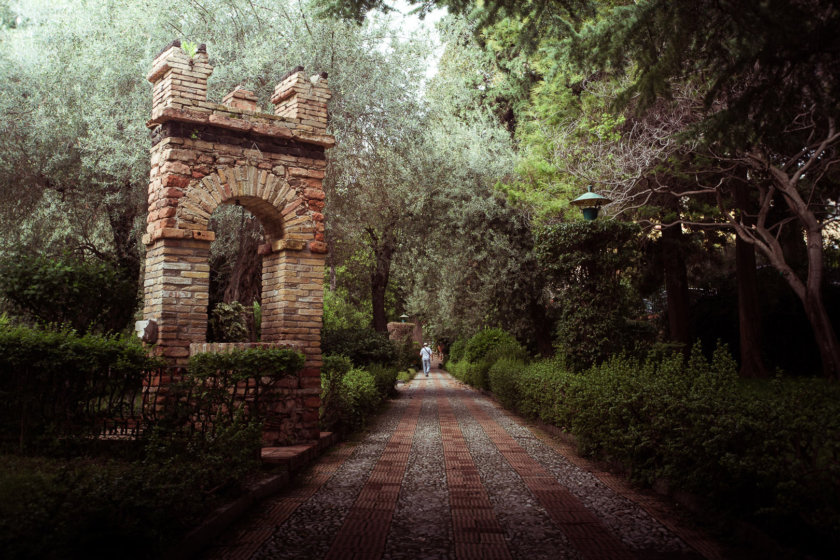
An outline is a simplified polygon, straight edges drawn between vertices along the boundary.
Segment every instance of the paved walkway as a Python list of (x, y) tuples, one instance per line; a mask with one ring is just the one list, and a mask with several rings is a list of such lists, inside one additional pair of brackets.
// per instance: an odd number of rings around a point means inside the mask
[(674, 559), (725, 558), (725, 554), (712, 542), (679, 523), (659, 501), (638, 493), (607, 473), (595, 471), (566, 447), (528, 429), (524, 423), (443, 372), (433, 371), (429, 379), (420, 376), (405, 389), (360, 442), (341, 445), (296, 479), (291, 488), (269, 500), (217, 541), (204, 557), (214, 559), (499, 559)]

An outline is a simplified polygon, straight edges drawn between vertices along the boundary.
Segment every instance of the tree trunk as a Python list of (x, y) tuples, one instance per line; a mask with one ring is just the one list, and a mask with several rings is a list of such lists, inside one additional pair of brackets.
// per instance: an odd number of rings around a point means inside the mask
[[(840, 347), (836, 333), (825, 309), (821, 294), (824, 269), (824, 242), (821, 223), (810, 206), (811, 201), (804, 199), (798, 189), (801, 180), (806, 173), (820, 175), (819, 166), (824, 163), (828, 147), (840, 137), (835, 131), (832, 120), (828, 137), (810, 151), (810, 156), (802, 163), (801, 154), (781, 166), (759, 147), (746, 154), (745, 162), (760, 174), (767, 174), (769, 179), (767, 183), (758, 182), (754, 184), (759, 195), (758, 211), (754, 225), (748, 225), (739, 220), (730, 221), (740, 237), (760, 250), (780, 273), (802, 302), (820, 352), (824, 376), (829, 379), (840, 380)], [(777, 228), (784, 224), (768, 224), (767, 219), (775, 204), (781, 200), (790, 210), (805, 234), (806, 240), (807, 274), (804, 281), (787, 260), (783, 246), (779, 241)], [(722, 208), (720, 192), (718, 202)]]
[[(769, 374), (761, 355), (761, 320), (757, 284), (755, 247), (740, 236), (736, 236), (736, 271), (738, 294), (739, 328), (740, 342), (740, 376), (748, 378), (768, 378)], [(754, 217), (749, 216), (747, 211), (749, 203), (747, 192), (743, 186), (735, 185), (735, 192), (736, 203), (741, 212), (740, 220), (747, 226), (752, 226), (755, 222)]]
[(237, 301), (248, 307), (255, 301), (259, 301), (261, 296), (262, 262), (258, 250), (259, 245), (256, 234), (260, 227), (258, 220), (254, 219), (245, 220), (244, 218), (239, 233), (240, 237), (237, 258), (231, 272), (229, 281), (223, 296), (224, 302), (228, 303)]
[(804, 303), (806, 314), (811, 324), (820, 353), (824, 376), (835, 381), (840, 380), (840, 347), (833, 326), (825, 309), (820, 291), (816, 289), (812, 294), (809, 290)]
[(823, 238), (821, 228), (815, 224), (809, 224), (806, 235), (808, 264), (808, 274), (803, 301), (806, 313), (811, 324), (821, 357), (824, 377), (840, 381), (840, 345), (822, 299), (822, 282), (824, 270)]
[(757, 287), (756, 261), (754, 246), (746, 242), (739, 235), (736, 239), (736, 274), (737, 278), (740, 344), (740, 376), (748, 378), (764, 378), (770, 377), (761, 355), (761, 321)]
[(391, 228), (386, 228), (381, 238), (372, 230), (368, 230), (375, 259), (374, 269), (371, 275), (371, 290), (373, 325), (374, 331), (387, 333), (387, 319), (385, 309), (385, 296), (389, 280), (391, 262), (396, 245), (396, 238)]
[(689, 296), (687, 274), (685, 259), (683, 254), (684, 238), (680, 224), (662, 228), (662, 240), (664, 271), (667, 300), (670, 340), (685, 344), (685, 348), (689, 348), (691, 343), (691, 335), (689, 325)]
[[(135, 293), (139, 287), (139, 281), (141, 268), (140, 253), (137, 244), (137, 238), (134, 234), (134, 222), (137, 215), (137, 207), (130, 204), (108, 206), (107, 210), (109, 223), (112, 231), (117, 266), (121, 274)], [(105, 326), (106, 330), (117, 332), (123, 329), (133, 318), (136, 306), (113, 311)]]

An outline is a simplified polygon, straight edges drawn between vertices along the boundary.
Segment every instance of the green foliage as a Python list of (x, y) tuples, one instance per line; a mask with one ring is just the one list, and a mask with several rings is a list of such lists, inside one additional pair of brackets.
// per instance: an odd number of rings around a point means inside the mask
[(512, 357), (502, 357), (493, 363), (488, 372), (489, 388), (493, 393), (506, 408), (514, 409), (518, 408), (520, 397), (519, 387), (518, 382), (526, 365), (522, 360)]
[(460, 338), (453, 342), (449, 350), (448, 358), (453, 362), (457, 362), (461, 361), (464, 357), (465, 352), (468, 339)]
[(554, 294), (554, 304), (558, 317), (555, 344), (559, 352), (565, 355), (571, 368), (582, 369), (634, 345), (639, 336), (639, 326), (627, 319), (641, 313), (641, 301), (634, 289), (633, 282), (640, 256), (637, 243), (640, 235), (639, 226), (612, 221), (597, 221), (545, 226), (538, 233), (537, 252), (540, 263), (544, 267)]
[(634, 479), (647, 483), (663, 479), (673, 487), (704, 495), (719, 508), (750, 517), (772, 529), (794, 534), (808, 527), (833, 540), (840, 536), (840, 462), (840, 388), (821, 380), (790, 380), (778, 378), (769, 382), (742, 383), (737, 376), (737, 365), (724, 346), (716, 349), (710, 361), (705, 358), (698, 343), (687, 359), (680, 353), (652, 352), (646, 360), (617, 356), (585, 372), (571, 372), (561, 358), (524, 365), (500, 361), (491, 368), (491, 383), (503, 403), (514, 406), (523, 414), (539, 417), (576, 435), (581, 451), (624, 466)]
[(338, 329), (328, 328), (322, 329), (322, 350), (324, 354), (342, 355), (348, 357), (355, 366), (362, 367), (375, 363), (390, 365), (396, 363), (398, 358), (397, 351), (394, 344), (389, 340), (386, 334), (377, 332), (370, 328), (347, 327)]
[(367, 417), (376, 410), (381, 401), (381, 396), (377, 389), (376, 378), (365, 370), (353, 368), (343, 377), (341, 382), (342, 396), (350, 413), (351, 423), (356, 426), (362, 425)]
[(260, 303), (255, 300), (252, 305), (252, 313), (254, 322), (255, 340), (261, 340), (262, 309)]
[(421, 363), (419, 355), (421, 346), (409, 336), (405, 336), (402, 340), (391, 341), (396, 349), (396, 364), (398, 368), (403, 369), (414, 367)]
[(181, 47), (185, 54), (186, 54), (192, 59), (197, 52), (198, 48), (198, 44), (187, 40), (181, 42)]
[(123, 330), (131, 319), (137, 304), (136, 280), (124, 276), (123, 272), (105, 262), (79, 259), (67, 254), (57, 258), (44, 255), (14, 254), (0, 259), (0, 294), (10, 305), (11, 309), (25, 318), (44, 324), (68, 325), (79, 332), (96, 331), (117, 332)]
[(108, 461), (83, 458), (60, 461), (52, 459), (0, 456), (0, 547), (8, 558), (36, 558), (53, 559), (83, 557), (160, 558), (167, 548), (176, 544), (211, 511), (235, 495), (244, 476), (258, 467), (261, 438), (261, 424), (238, 420), (224, 426), (217, 426), (212, 433), (173, 436), (156, 432), (150, 436), (140, 459), (134, 462), (113, 459)]
[(217, 342), (243, 342), (248, 340), (248, 330), (244, 316), (245, 308), (241, 303), (234, 301), (229, 303), (220, 302), (213, 308), (209, 324), (210, 333), (209, 340)]
[(340, 288), (335, 291), (325, 288), (324, 295), (323, 329), (331, 331), (343, 331), (355, 329), (360, 330), (364, 330), (369, 328), (371, 324), (371, 319), (370, 314), (362, 311), (352, 304), (346, 289)]
[(321, 408), (320, 415), (321, 425), (326, 429), (333, 430), (350, 431), (362, 427), (370, 415), (377, 409), (381, 402), (392, 393), (397, 370), (377, 365), (371, 368), (373, 373), (354, 367), (351, 361), (346, 356), (325, 355), (321, 373)]
[(467, 343), (465, 348), (464, 359), (471, 362), (479, 362), (484, 360), (488, 355), (501, 349), (520, 348), (519, 344), (513, 336), (499, 328), (488, 328), (480, 331), (471, 337)]
[(193, 354), (189, 361), (189, 371), (192, 376), (199, 379), (218, 375), (223, 372), (230, 376), (231, 382), (249, 378), (266, 377), (295, 376), (303, 367), (305, 358), (299, 351), (280, 348), (252, 348), (242, 350), (236, 349), (229, 352), (219, 353), (210, 352)]
[(149, 357), (147, 350), (133, 337), (88, 335), (80, 335), (71, 330), (44, 330), (12, 325), (5, 319), (0, 324), (0, 424), (0, 438), (16, 440), (21, 447), (49, 443), (49, 437), (69, 426), (75, 426), (76, 432), (94, 428), (98, 418), (112, 414), (119, 414), (120, 410), (110, 410), (102, 403), (95, 405), (102, 395), (140, 387), (145, 373), (161, 366), (160, 360)]
[(394, 397), (396, 391), (395, 385), (399, 371), (397, 367), (377, 364), (374, 363), (367, 366), (367, 371), (373, 376), (378, 393), (384, 398)]

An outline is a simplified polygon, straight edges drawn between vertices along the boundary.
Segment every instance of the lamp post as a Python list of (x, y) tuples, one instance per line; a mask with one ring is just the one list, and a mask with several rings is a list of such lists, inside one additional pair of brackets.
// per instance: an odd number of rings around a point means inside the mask
[(408, 315), (404, 313), (398, 318), (400, 318), (402, 323), (405, 323), (406, 321), (409, 317)]
[(608, 204), (611, 200), (594, 192), (591, 184), (587, 188), (587, 192), (570, 202), (570, 204), (581, 208), (583, 215), (585, 221), (593, 221), (597, 218), (600, 207), (604, 204)]

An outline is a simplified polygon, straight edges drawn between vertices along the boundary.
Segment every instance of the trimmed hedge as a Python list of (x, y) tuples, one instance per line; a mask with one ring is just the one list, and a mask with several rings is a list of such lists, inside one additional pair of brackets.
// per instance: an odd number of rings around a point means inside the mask
[(201, 353), (191, 356), (189, 362), (189, 371), (191, 375), (199, 378), (215, 375), (219, 372), (227, 372), (233, 381), (256, 377), (273, 377), (294, 375), (300, 371), (303, 367), (305, 359), (302, 353), (293, 350), (281, 348), (252, 348), (242, 350), (238, 349), (223, 353)]
[(72, 426), (76, 432), (94, 424), (98, 417), (110, 414), (100, 401), (103, 395), (114, 395), (140, 387), (147, 372), (163, 365), (161, 361), (151, 357), (135, 337), (87, 335), (80, 335), (72, 330), (42, 330), (20, 325), (11, 325), (7, 320), (0, 320), (0, 438), (13, 439), (22, 447), (28, 446)]
[(735, 363), (725, 348), (718, 348), (710, 361), (705, 359), (697, 344), (686, 361), (682, 354), (651, 354), (645, 361), (619, 356), (582, 373), (570, 372), (562, 358), (530, 364), (500, 361), (491, 368), (491, 382), (502, 402), (528, 416), (539, 417), (576, 435), (581, 452), (623, 465), (634, 480), (649, 484), (662, 479), (674, 487), (702, 495), (718, 508), (753, 519), (780, 536), (799, 534), (802, 542), (840, 543), (840, 386), (819, 379), (797, 380), (778, 378), (769, 382), (739, 380)]

